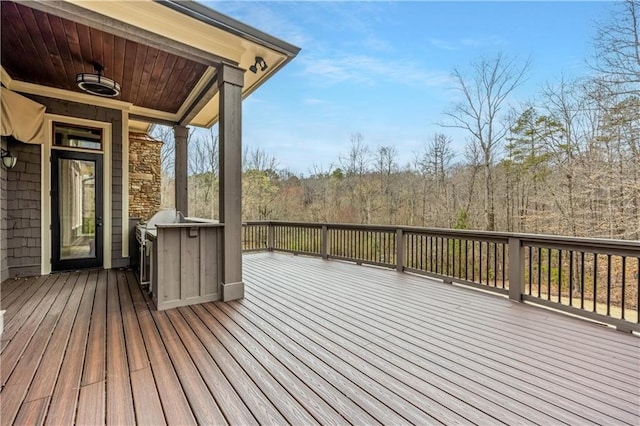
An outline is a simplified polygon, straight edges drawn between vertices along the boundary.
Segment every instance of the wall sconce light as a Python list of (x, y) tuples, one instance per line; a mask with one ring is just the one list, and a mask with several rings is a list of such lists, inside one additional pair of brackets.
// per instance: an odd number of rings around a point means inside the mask
[(258, 65), (260, 68), (260, 70), (264, 72), (268, 67), (267, 63), (265, 61), (262, 57), (256, 55), (255, 60), (255, 64), (249, 67), (250, 71), (251, 71), (255, 74), (258, 70)]
[(2, 159), (2, 164), (3, 164), (5, 168), (10, 169), (14, 167), (16, 165), (17, 161), (17, 157), (13, 156), (8, 150), (2, 149), (0, 151), (0, 156)]

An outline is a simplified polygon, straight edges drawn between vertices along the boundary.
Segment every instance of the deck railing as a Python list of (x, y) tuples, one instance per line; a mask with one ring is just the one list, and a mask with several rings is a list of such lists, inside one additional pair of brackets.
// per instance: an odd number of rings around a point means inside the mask
[(457, 283), (505, 295), (514, 300), (538, 304), (615, 326), (620, 330), (640, 332), (640, 242), (636, 241), (579, 238), (543, 235), (392, 226), (261, 221), (245, 223), (243, 234), (243, 250), (248, 251), (280, 251), (392, 268), (405, 272), (421, 274), (440, 279), (447, 283)]

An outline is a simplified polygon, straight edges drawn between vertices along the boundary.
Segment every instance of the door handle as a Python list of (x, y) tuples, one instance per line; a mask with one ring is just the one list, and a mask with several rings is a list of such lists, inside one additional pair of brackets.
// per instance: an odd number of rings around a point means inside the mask
[(102, 227), (102, 217), (97, 217), (96, 220), (96, 227)]

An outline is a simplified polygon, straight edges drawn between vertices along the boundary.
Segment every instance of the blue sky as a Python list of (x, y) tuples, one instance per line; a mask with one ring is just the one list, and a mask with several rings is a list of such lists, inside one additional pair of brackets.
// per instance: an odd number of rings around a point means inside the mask
[(528, 80), (514, 95), (514, 100), (523, 101), (533, 98), (542, 84), (555, 81), (562, 77), (582, 76), (589, 72), (586, 61), (591, 53), (594, 22), (607, 17), (611, 6), (609, 2), (407, 2), (330, 2), (326, 1), (282, 2), (233, 1), (229, 2), (205, 2), (209, 7), (303, 48), (298, 57), (244, 101), (243, 142), (249, 149), (260, 148), (278, 159), (280, 168), (287, 168), (295, 173), (308, 175), (314, 166), (327, 170), (338, 165), (338, 158), (347, 154), (351, 134), (358, 132), (364, 136), (364, 142), (374, 150), (379, 146), (396, 145), (400, 166), (407, 164), (436, 131), (453, 136), (455, 150), (461, 153), (465, 142), (462, 133), (436, 125), (445, 119), (443, 113), (457, 100), (450, 74), (455, 67), (465, 72), (473, 60), (493, 57), (499, 52), (525, 61), (530, 56), (532, 63)]

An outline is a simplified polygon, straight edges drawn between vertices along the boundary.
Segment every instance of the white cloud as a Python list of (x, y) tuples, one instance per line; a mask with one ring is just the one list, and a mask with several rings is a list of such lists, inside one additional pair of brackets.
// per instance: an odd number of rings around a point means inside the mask
[(445, 40), (438, 38), (429, 38), (428, 41), (430, 45), (438, 49), (452, 51), (462, 50), (468, 48), (477, 48), (497, 46), (503, 46), (507, 44), (507, 42), (499, 37), (495, 36), (490, 36), (483, 38), (465, 38), (454, 40)]
[(322, 57), (313, 55), (302, 56), (297, 59), (297, 65), (302, 68), (301, 75), (315, 79), (318, 84), (328, 86), (345, 82), (366, 86), (370, 86), (381, 83), (408, 85), (414, 87), (443, 87), (451, 84), (449, 73), (438, 70), (430, 70), (424, 65), (405, 58), (395, 58), (366, 55), (357, 55), (337, 54), (333, 56), (326, 56)]
[(314, 98), (308, 98), (303, 100), (304, 103), (310, 105), (320, 105), (325, 104), (328, 102), (326, 100)]
[(455, 42), (447, 41), (440, 39), (434, 38), (430, 38), (428, 41), (431, 46), (444, 50), (458, 50), (460, 47)]
[(248, 24), (262, 31), (275, 36), (297, 46), (304, 46), (308, 44), (309, 38), (306, 31), (297, 24), (295, 20), (287, 19), (286, 16), (276, 12), (268, 3), (240, 1), (224, 1), (220, 2), (212, 2), (207, 5), (223, 13)]

